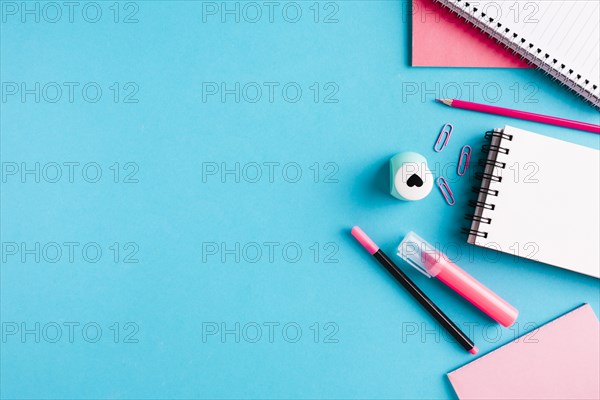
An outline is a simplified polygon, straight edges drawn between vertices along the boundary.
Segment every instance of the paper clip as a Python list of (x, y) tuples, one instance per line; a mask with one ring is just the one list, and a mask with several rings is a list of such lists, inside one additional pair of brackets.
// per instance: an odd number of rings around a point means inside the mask
[(465, 175), (469, 165), (472, 151), (471, 147), (467, 145), (466, 145), (462, 147), (457, 167), (457, 173), (460, 177)]
[(453, 130), (453, 125), (449, 123), (446, 123), (442, 128), (436, 142), (435, 141), (434, 148), (433, 146), (435, 152), (441, 152), (446, 146), (447, 145)]
[(453, 206), (455, 203), (455, 199), (451, 190), (448, 183), (444, 177), (438, 177), (436, 181), (437, 185), (441, 192), (445, 200), (448, 205)]

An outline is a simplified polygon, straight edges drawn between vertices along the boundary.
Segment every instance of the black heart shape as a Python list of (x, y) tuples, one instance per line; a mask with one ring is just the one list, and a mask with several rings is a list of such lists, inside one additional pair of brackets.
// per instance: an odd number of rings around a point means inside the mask
[(423, 181), (418, 175), (414, 174), (407, 180), (407, 184), (410, 188), (411, 187), (415, 186), (420, 187), (423, 185)]

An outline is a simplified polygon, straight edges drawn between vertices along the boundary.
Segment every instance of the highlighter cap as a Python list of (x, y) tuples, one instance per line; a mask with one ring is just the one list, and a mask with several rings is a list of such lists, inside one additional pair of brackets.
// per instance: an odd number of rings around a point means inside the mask
[(441, 270), (441, 265), (437, 263), (442, 255), (434, 247), (412, 231), (407, 234), (399, 245), (397, 251), (397, 255), (429, 278), (437, 276)]

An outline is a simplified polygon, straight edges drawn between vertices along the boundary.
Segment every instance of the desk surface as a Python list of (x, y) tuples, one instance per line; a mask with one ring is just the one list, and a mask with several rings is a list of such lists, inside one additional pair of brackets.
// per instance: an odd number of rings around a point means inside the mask
[[(19, 2), (2, 2), (1, 47), (2, 266), (1, 283), (2, 357), (1, 397), (8, 398), (308, 398), (433, 399), (456, 398), (445, 374), (473, 359), (433, 323), (431, 318), (354, 242), (348, 230), (357, 223), (391, 256), (403, 235), (411, 229), (440, 246), (463, 267), (517, 307), (521, 314), (515, 327), (502, 329), (448, 289), (403, 265), (403, 269), (476, 341), (482, 355), (585, 302), (600, 311), (599, 283), (596, 279), (467, 245), (460, 233), (473, 181), (453, 174), (459, 150), (466, 143), (479, 150), (485, 130), (509, 124), (599, 149), (598, 135), (447, 108), (434, 102), (434, 97), (454, 97), (598, 123), (599, 113), (535, 70), (410, 68), (410, 26), (406, 1), (262, 2), (139, 1), (83, 3), (73, 7), (31, 1), (29, 14)], [(405, 204), (388, 195), (387, 159), (402, 149), (425, 154), (436, 173), (448, 175), (458, 204), (448, 207), (436, 189), (423, 201)], [(438, 155), (431, 149), (437, 134), (446, 121), (456, 127), (447, 149)]]

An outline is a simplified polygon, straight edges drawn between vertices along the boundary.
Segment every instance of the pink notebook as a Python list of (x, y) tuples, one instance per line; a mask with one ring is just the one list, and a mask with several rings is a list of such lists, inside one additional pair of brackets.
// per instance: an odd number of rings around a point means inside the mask
[(448, 374), (450, 380), (460, 400), (471, 399), (564, 399), (600, 399), (600, 325), (591, 307), (586, 304), (494, 351)]
[(487, 36), (456, 16), (444, 7), (433, 0), (413, 0), (412, 9), (412, 66), (462, 67), (493, 67), (528, 68), (528, 64), (512, 53), (501, 46), (493, 39)]

